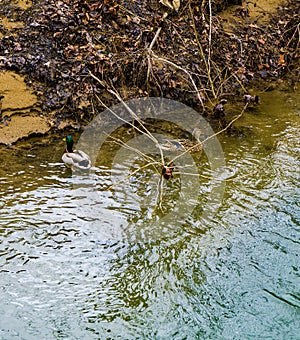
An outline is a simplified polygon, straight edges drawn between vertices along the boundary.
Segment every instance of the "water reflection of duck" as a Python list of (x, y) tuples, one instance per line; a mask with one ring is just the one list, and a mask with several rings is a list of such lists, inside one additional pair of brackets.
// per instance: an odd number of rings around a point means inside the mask
[(89, 170), (91, 167), (91, 162), (90, 158), (87, 154), (80, 150), (73, 150), (73, 144), (74, 144), (72, 136), (66, 136), (65, 140), (66, 142), (66, 149), (63, 155), (62, 154), (62, 159), (66, 166), (70, 167), (73, 170), (83, 170), (81, 171)]

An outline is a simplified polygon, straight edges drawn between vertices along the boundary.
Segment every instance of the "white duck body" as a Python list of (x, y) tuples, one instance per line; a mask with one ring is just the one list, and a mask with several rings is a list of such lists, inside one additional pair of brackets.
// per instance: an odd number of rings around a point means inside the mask
[(91, 161), (88, 155), (82, 151), (80, 150), (75, 150), (72, 152), (65, 152), (62, 157), (63, 162), (69, 167), (74, 168), (72, 167), (82, 170), (89, 170), (91, 167)]
[(62, 161), (69, 167), (73, 169), (71, 170), (76, 170), (76, 169), (84, 171), (89, 170), (91, 167), (91, 161), (89, 156), (84, 152), (80, 150), (73, 150), (73, 140), (71, 136), (67, 136), (66, 139), (67, 147), (63, 155), (62, 156)]

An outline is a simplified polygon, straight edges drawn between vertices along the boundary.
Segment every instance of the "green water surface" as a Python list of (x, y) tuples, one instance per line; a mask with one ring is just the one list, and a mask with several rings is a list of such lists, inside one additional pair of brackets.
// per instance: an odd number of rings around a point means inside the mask
[[(237, 131), (218, 136), (225, 155), (224, 177), (237, 176), (236, 180), (226, 182), (223, 198), (216, 214), (209, 221), (201, 220), (202, 208), (213, 185), (206, 177), (199, 181), (200, 194), (193, 211), (184, 223), (173, 218), (158, 234), (148, 234), (151, 218), (159, 219), (164, 211), (155, 212), (153, 193), (149, 188), (148, 177), (158, 175), (150, 168), (137, 172), (131, 178), (110, 189), (111, 175), (105, 161), (97, 160), (97, 166), (104, 171), (81, 176), (72, 175), (60, 161), (64, 147), (63, 136), (37, 137), (9, 148), (0, 147), (0, 188), (0, 339), (256, 339), (300, 339), (300, 213), (299, 209), (300, 121), (299, 95), (276, 91), (261, 94), (261, 105), (246, 112), (236, 124)], [(164, 208), (169, 212), (180, 195), (180, 178), (175, 177), (165, 184)], [(202, 174), (210, 175), (204, 154), (198, 163)], [(124, 176), (127, 164), (120, 164), (114, 169), (116, 178)]]

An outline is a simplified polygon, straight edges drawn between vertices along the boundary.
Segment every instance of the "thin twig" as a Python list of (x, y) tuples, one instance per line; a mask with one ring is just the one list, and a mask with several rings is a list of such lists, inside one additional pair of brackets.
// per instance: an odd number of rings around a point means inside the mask
[(241, 87), (243, 89), (244, 93), (247, 93), (247, 91), (240, 80), (234, 72), (232, 75), (234, 77)]
[(148, 49), (151, 51), (161, 31), (162, 27), (159, 27), (157, 30), (157, 31), (153, 39), (150, 44)]
[[(202, 145), (209, 140), (214, 137), (224, 132), (237, 120), (242, 116), (247, 107), (248, 107), (249, 103), (246, 103), (240, 114), (233, 119), (225, 128), (210, 136), (203, 140), (202, 142), (198, 140), (198, 143), (202, 143), (200, 144)], [(196, 145), (186, 150), (182, 153), (173, 158), (168, 164), (170, 164), (174, 162), (177, 159), (181, 157), (199, 145), (196, 144)]]
[(160, 27), (159, 26), (156, 33), (147, 50), (147, 59), (148, 63), (147, 76), (147, 83), (148, 83), (150, 76), (150, 71), (152, 74), (152, 70), (151, 55), (152, 49), (160, 33), (162, 28)]
[(149, 160), (153, 162), (154, 163), (161, 164), (161, 163), (156, 161), (151, 157), (147, 155), (135, 148), (130, 146), (124, 142), (119, 139), (115, 138), (110, 135), (109, 137), (113, 139), (113, 142), (127, 149), (128, 150), (133, 151), (139, 155), (144, 158), (145, 161), (149, 161)]
[(152, 56), (152, 57), (158, 61), (160, 61), (168, 64), (184, 72), (189, 78), (197, 94), (197, 96), (204, 112), (205, 109), (204, 104), (202, 99), (200, 95), (200, 91), (201, 92), (197, 87), (191, 75), (187, 70), (171, 61), (168, 60), (164, 58), (160, 57), (153, 53), (153, 50), (151, 54)]
[[(192, 22), (192, 26), (194, 31), (195, 38), (198, 46), (201, 57), (205, 65), (206, 70), (208, 79), (210, 84), (210, 89), (215, 99), (216, 97), (216, 95), (214, 89), (214, 85), (213, 81), (211, 77), (210, 61), (210, 57), (207, 61), (199, 38), (195, 23), (194, 16), (191, 5), (190, 0), (189, 1), (189, 10)], [(209, 100), (211, 99), (207, 96)], [(211, 51), (208, 53), (210, 53), (209, 56), (211, 53)], [(202, 6), (204, 5), (203, 3)]]
[[(107, 85), (97, 77), (90, 71), (89, 72), (90, 76), (98, 82), (107, 89), (107, 91), (115, 96), (124, 106), (130, 114), (140, 125), (144, 130), (144, 131), (141, 130), (134, 126), (138, 131), (144, 135), (145, 135), (156, 144), (159, 145), (157, 140), (143, 124), (141, 120), (128, 105), (124, 102), (122, 98), (117, 91), (115, 91), (107, 87)], [(127, 121), (123, 119), (103, 103), (100, 98), (96, 95), (96, 97), (101, 104), (107, 109), (116, 117), (122, 121), (128, 123)], [(159, 147), (162, 162), (164, 165), (164, 156), (162, 151)], [(129, 123), (132, 127), (134, 125), (130, 123)]]
[(249, 104), (250, 103), (246, 103), (240, 114), (235, 117), (235, 118), (231, 120), (229, 124), (223, 129), (208, 137), (202, 141), (203, 144), (212, 138), (215, 137), (220, 134), (224, 132), (237, 120), (241, 117), (247, 108)]

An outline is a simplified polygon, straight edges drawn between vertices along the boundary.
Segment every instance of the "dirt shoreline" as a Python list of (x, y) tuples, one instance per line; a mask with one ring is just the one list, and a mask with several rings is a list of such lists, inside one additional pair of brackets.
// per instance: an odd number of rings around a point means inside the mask
[[(22, 138), (72, 126), (84, 125), (105, 107), (118, 102), (118, 98), (112, 94), (116, 91), (125, 100), (136, 97), (149, 96), (161, 96), (183, 102), (214, 120), (212, 107), (224, 97), (232, 102), (239, 101), (254, 83), (267, 83), (263, 88), (286, 78), (290, 86), (297, 86), (299, 78), (299, 32), (297, 28), (299, 21), (299, 1), (282, 1), (283, 5), (276, 11), (272, 12), (270, 7), (264, 7), (268, 2), (261, 0), (249, 5), (235, 5), (220, 13), (219, 9), (224, 9), (223, 2), (214, 1), (215, 7), (209, 7), (207, 1), (182, 3), (178, 9), (170, 7), (173, 2), (146, 1), (138, 0), (130, 2), (122, 0), (84, 1), (23, 1), (18, 4), (8, 1), (1, 7), (0, 44), (0, 92), (2, 107), (0, 119), (0, 144), (11, 144)], [(272, 3), (273, 8), (278, 5), (277, 1)], [(99, 96), (103, 103), (96, 101)]]

